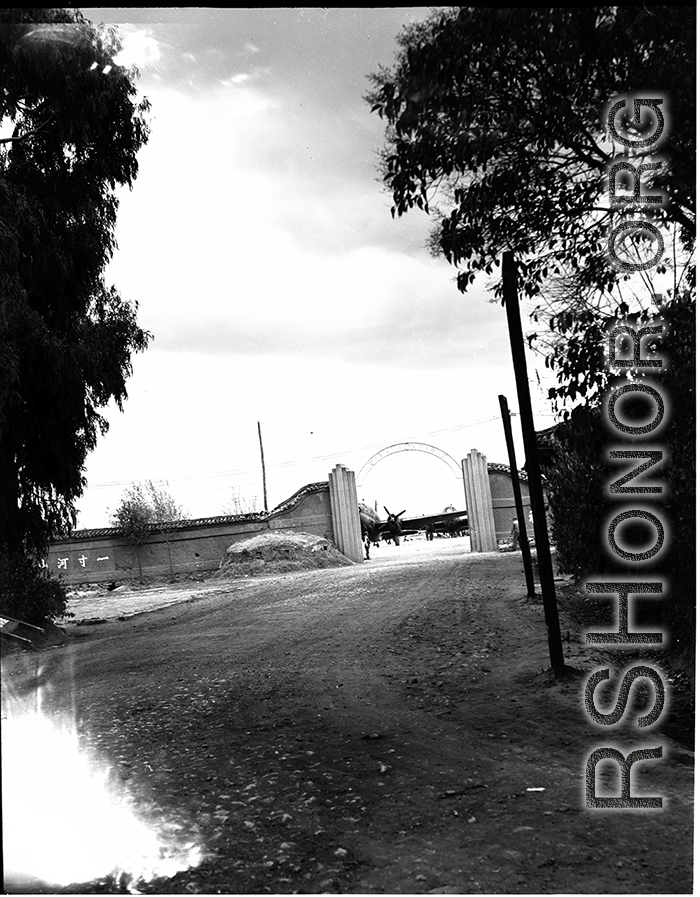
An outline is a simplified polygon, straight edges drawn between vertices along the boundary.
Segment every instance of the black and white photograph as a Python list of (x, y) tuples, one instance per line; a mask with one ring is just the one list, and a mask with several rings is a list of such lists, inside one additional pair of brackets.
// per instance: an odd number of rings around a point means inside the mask
[(696, 579), (696, 8), (691, 4), (566, 7), (261, 7), (7, 8), (0, 11), (0, 580), (2, 873), (5, 894), (694, 894)]

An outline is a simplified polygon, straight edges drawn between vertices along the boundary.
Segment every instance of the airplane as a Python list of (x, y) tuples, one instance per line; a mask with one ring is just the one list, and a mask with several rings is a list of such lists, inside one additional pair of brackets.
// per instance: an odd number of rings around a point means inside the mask
[(410, 518), (402, 518), (404, 511), (394, 515), (385, 507), (387, 521), (382, 521), (378, 512), (363, 502), (359, 502), (359, 509), (362, 537), (366, 558), (369, 559), (370, 544), (378, 546), (381, 540), (399, 545), (401, 536), (405, 537), (424, 531), (428, 540), (432, 540), (437, 535), (454, 537), (469, 531), (467, 511), (446, 510), (439, 514)]
[(387, 519), (384, 523), (375, 510), (363, 502), (359, 502), (359, 512), (363, 544), (365, 548), (366, 559), (369, 559), (370, 544), (378, 545), (380, 540), (393, 541), (398, 547), (403, 530), (401, 516), (405, 511), (393, 514), (385, 507)]
[(448, 536), (452, 537), (468, 533), (469, 528), (468, 515), (466, 511), (444, 511), (438, 514), (411, 518), (402, 518), (402, 535), (412, 535), (421, 532), (426, 532), (426, 537), (429, 541), (435, 536)]

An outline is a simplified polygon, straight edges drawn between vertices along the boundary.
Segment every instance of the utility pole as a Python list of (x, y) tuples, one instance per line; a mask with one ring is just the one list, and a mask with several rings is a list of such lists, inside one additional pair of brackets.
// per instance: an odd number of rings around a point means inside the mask
[(518, 525), (520, 534), (519, 538), (527, 587), (528, 598), (535, 598), (535, 588), (530, 549), (526, 526), (521, 492), (516, 463), (514, 445), (507, 400), (505, 396), (499, 395), (499, 402), (501, 410), (512, 480)]
[(265, 462), (260, 422), (258, 420), (257, 424), (260, 448), (262, 472), (263, 493), (264, 509), (267, 513), (268, 507), (266, 477)]
[(528, 379), (518, 294), (517, 269), (513, 253), (508, 251), (503, 254), (503, 294), (508, 323), (510, 340), (530, 490), (530, 496), (544, 611), (552, 670), (556, 678), (564, 676), (566, 671), (563, 654), (554, 580), (541, 477)]

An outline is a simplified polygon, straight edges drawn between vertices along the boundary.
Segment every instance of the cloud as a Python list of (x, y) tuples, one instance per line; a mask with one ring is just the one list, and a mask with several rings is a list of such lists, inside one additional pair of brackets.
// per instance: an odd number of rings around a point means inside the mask
[[(489, 303), (483, 282), (467, 297), (457, 292), (453, 268), (430, 257), (424, 245), (431, 221), (418, 212), (393, 221), (389, 199), (378, 182), (377, 157), (384, 128), (362, 100), (367, 72), (391, 61), (400, 22), (427, 15), (423, 9), (204, 9), (156, 10), (169, 25), (142, 24), (142, 31), (157, 40), (159, 73), (146, 67), (139, 85), (153, 103), (152, 137), (139, 156), (140, 171), (133, 192), (122, 191), (117, 230), (119, 249), (107, 273), (125, 298), (139, 301), (139, 322), (156, 336), (149, 351), (136, 357), (125, 414), (107, 412), (113, 428), (89, 459), (90, 484), (116, 482), (116, 502), (124, 481), (169, 478), (176, 494), (189, 483), (193, 494), (179, 497), (196, 514), (216, 513), (236, 482), (258, 482), (257, 420), (262, 420), (273, 504), (308, 482), (324, 478), (334, 463), (347, 463), (357, 471), (372, 452), (388, 444), (437, 431), (434, 443), (460, 460), (475, 445), (497, 461), (504, 458), (497, 395), (515, 396), (504, 309)], [(89, 500), (104, 508), (106, 489), (96, 489)], [(395, 500), (407, 492), (405, 476)]]
[[(406, 23), (427, 18), (429, 7), (356, 9), (286, 8), (160, 8), (153, 9), (83, 9), (87, 19), (98, 21), (150, 25), (162, 44), (170, 47), (170, 52), (164, 54), (163, 64), (170, 83), (187, 83), (178, 65), (184, 53), (190, 53), (198, 59), (196, 87), (206, 87), (217, 82), (222, 76), (221, 67), (234, 62), (239, 65), (242, 58), (260, 57), (262, 66), (272, 62), (275, 79), (295, 90), (304, 85), (304, 93), (342, 103), (367, 89), (366, 74), (383, 64), (391, 64), (397, 47), (395, 37)], [(309, 79), (309, 72), (322, 72), (324, 77)]]
[[(202, 158), (202, 165), (227, 166), (219, 157), (208, 159), (213, 141), (227, 146), (229, 168), (265, 170), (274, 186), (277, 221), (303, 246), (312, 242), (330, 251), (344, 251), (370, 241), (407, 252), (422, 251), (431, 225), (427, 216), (412, 214), (391, 227), (384, 227), (377, 212), (381, 208), (388, 224), (391, 201), (379, 183), (378, 154), (383, 142), (383, 124), (362, 99), (368, 88), (367, 73), (392, 60), (396, 48), (394, 36), (405, 22), (425, 17), (428, 8), (359, 10), (275, 9), (270, 11), (201, 9), (163, 10), (164, 24), (124, 26), (129, 34), (158, 43), (157, 71), (143, 68), (139, 87), (153, 102), (156, 129), (162, 128), (165, 107), (192, 108), (192, 116), (206, 129), (205, 135), (169, 132), (170, 152), (177, 152), (175, 141)], [(260, 104), (273, 114), (259, 118)], [(144, 11), (135, 9), (134, 17), (143, 17)]]
[[(379, 247), (365, 247), (327, 254), (313, 248), (301, 249), (287, 232), (275, 224), (274, 205), (258, 204), (254, 195), (238, 204), (223, 184), (217, 193), (202, 177), (198, 179), (196, 198), (183, 185), (173, 192), (171, 215), (161, 208), (158, 219), (160, 231), (148, 231), (148, 222), (132, 224), (115, 278), (125, 296), (139, 298), (142, 324), (156, 334), (156, 349), (222, 354), (234, 349), (238, 354), (277, 353), (282, 355), (309, 354), (418, 367), (434, 364), (438, 354), (442, 365), (456, 365), (488, 348), (490, 321), (502, 321), (501, 311), (485, 301), (485, 294), (467, 298), (458, 293), (449, 267), (424, 255), (414, 258)], [(233, 193), (258, 192), (254, 181), (248, 178)]]
[(485, 291), (467, 299), (457, 293), (451, 268), (430, 258), (422, 244), (423, 232), (392, 220), (379, 186), (336, 155), (332, 123), (316, 122), (310, 131), (307, 120), (280, 98), (246, 84), (196, 98), (178, 91), (160, 90), (154, 98), (153, 137), (141, 156), (141, 172), (133, 193), (123, 193), (118, 232), (120, 251), (109, 273), (125, 296), (140, 301), (142, 324), (156, 334), (156, 350), (196, 350), (213, 355), (228, 352), (234, 344), (238, 353), (277, 352), (286, 355), (309, 353), (424, 367), (434, 363), (439, 352), (442, 364), (455, 365), (485, 349), (488, 333), (481, 325), (501, 318), (485, 300)]
[(172, 306), (168, 324), (156, 330), (156, 347), (173, 351), (199, 351), (207, 354), (272, 355), (340, 359), (357, 364), (368, 363), (414, 369), (461, 366), (495, 350), (492, 343), (505, 324), (501, 311), (480, 298), (463, 298), (445, 276), (445, 266), (413, 261), (378, 250), (366, 249), (328, 258), (279, 249), (275, 254), (276, 278), (260, 277), (260, 261), (255, 262), (246, 282), (238, 271), (237, 292), (228, 297), (207, 293), (205, 278), (199, 300)]

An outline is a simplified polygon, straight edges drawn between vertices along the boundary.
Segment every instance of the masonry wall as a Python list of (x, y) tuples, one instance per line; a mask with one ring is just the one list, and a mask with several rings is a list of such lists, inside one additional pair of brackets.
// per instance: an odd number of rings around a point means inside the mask
[[(517, 516), (512, 482), (509, 467), (505, 465), (495, 465), (489, 464), (489, 483), (491, 492), (494, 520), (497, 540), (507, 540), (511, 538), (513, 518)], [(525, 475), (519, 474), (520, 487), (528, 535), (533, 537), (534, 529), (529, 520), (530, 504), (529, 486)]]
[(328, 483), (316, 483), (304, 487), (269, 513), (229, 516), (177, 522), (173, 530), (166, 534), (154, 532), (137, 549), (129, 544), (113, 529), (75, 531), (70, 538), (59, 540), (51, 545), (46, 561), (49, 572), (69, 584), (139, 580), (139, 554), (143, 579), (180, 574), (188, 574), (218, 569), (227, 549), (234, 543), (262, 532), (279, 530), (306, 532), (333, 540), (333, 527)]

